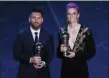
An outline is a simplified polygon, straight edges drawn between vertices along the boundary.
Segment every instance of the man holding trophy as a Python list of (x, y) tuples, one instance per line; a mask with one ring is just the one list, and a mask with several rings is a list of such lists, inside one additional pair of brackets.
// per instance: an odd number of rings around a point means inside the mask
[(87, 63), (88, 60), (92, 58), (95, 54), (96, 53), (95, 46), (91, 31), (90, 31), (88, 27), (85, 27), (78, 22), (80, 14), (79, 11), (79, 6), (75, 3), (71, 2), (66, 5), (67, 17), (67, 21), (66, 25), (60, 28), (59, 33), (59, 40), (58, 53), (58, 57), (64, 60), (62, 60), (62, 61), (61, 78), (89, 78), (88, 68)]
[(30, 27), (26, 30), (23, 32), (19, 33), (15, 41), (14, 48), (14, 55), (15, 59), (19, 61), (20, 62), (19, 67), (18, 77), (16, 78), (50, 78), (49, 65), (51, 61), (53, 54), (54, 49), (53, 48), (53, 36), (49, 33), (42, 27), (43, 25), (42, 26), (43, 20), (43, 12), (39, 9), (33, 9), (29, 17), (29, 19)]

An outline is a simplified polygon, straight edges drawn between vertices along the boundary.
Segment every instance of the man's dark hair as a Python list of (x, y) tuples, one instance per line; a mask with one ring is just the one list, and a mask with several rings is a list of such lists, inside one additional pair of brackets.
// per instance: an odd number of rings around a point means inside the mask
[(39, 8), (34, 8), (33, 10), (32, 8), (31, 14), (33, 12), (37, 12), (41, 13), (41, 14), (43, 18), (44, 14), (43, 11)]

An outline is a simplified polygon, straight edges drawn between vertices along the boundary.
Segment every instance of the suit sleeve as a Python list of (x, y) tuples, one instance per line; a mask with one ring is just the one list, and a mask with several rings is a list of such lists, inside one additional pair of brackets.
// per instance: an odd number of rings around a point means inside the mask
[(44, 60), (48, 66), (50, 64), (54, 53), (54, 47), (53, 40), (53, 36), (50, 36), (50, 37), (47, 42), (45, 46), (45, 50), (46, 54), (45, 55)]
[(91, 32), (90, 30), (90, 34), (86, 36), (85, 43), (84, 51), (82, 52), (80, 51), (76, 52), (74, 59), (75, 58), (82, 58), (88, 60), (92, 58), (96, 53), (95, 43)]
[(21, 62), (25, 63), (29, 63), (30, 57), (25, 55), (23, 51), (24, 47), (23, 49), (24, 44), (23, 46), (23, 40), (22, 40), (20, 35), (18, 35), (15, 41), (14, 46), (14, 52), (13, 50), (14, 53), (13, 54), (15, 59)]

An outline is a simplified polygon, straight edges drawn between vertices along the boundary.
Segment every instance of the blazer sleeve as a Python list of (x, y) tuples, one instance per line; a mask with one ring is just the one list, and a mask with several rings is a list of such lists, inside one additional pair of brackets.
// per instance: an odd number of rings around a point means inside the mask
[(22, 38), (21, 37), (19, 33), (16, 38), (14, 43), (14, 47), (13, 54), (15, 59), (21, 62), (25, 63), (29, 63), (30, 57), (24, 54), (23, 50), (24, 48), (22, 47), (24, 47)]
[(46, 62), (46, 65), (49, 65), (51, 63), (54, 52), (54, 47), (53, 40), (53, 36), (50, 36), (49, 39), (48, 39), (46, 44), (44, 48), (45, 48), (45, 51), (43, 52), (46, 52), (44, 56), (46, 56), (42, 59)]
[(84, 51), (82, 52), (83, 51), (79, 51), (75, 53), (75, 57), (73, 58), (82, 58), (88, 60), (92, 58), (96, 53), (95, 43), (91, 32), (89, 29), (90, 34), (86, 36), (85, 43)]

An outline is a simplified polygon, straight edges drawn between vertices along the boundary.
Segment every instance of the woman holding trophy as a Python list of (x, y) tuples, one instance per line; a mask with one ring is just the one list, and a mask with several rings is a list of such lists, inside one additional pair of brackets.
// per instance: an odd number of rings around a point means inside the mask
[(59, 32), (59, 40), (58, 53), (58, 57), (62, 59), (61, 77), (62, 78), (89, 78), (88, 68), (87, 63), (87, 61), (93, 57), (95, 55), (96, 51), (94, 42), (91, 32), (88, 27), (85, 27), (78, 22), (80, 14), (79, 11), (79, 6), (75, 3), (71, 2), (66, 5), (67, 17), (67, 24), (65, 26), (61, 27), (60, 31)]

